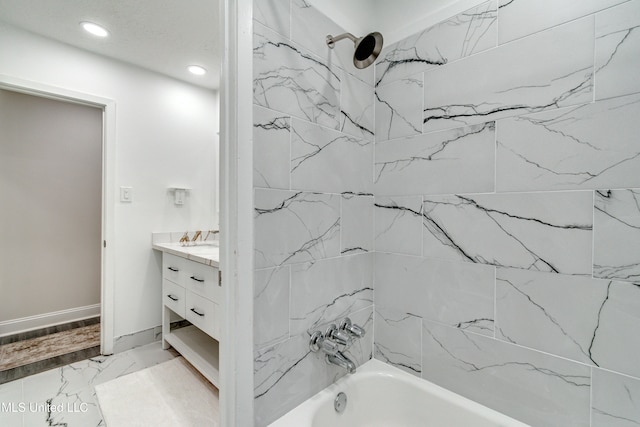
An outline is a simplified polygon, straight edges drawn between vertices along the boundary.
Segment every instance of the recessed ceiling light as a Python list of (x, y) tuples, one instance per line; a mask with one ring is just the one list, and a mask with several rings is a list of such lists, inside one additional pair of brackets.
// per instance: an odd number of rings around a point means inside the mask
[(202, 75), (206, 74), (207, 70), (204, 68), (200, 66), (194, 65), (190, 65), (192, 66), (187, 67), (188, 71), (196, 75)]
[(109, 33), (106, 29), (94, 23), (88, 22), (80, 22), (81, 26), (88, 32), (96, 36), (101, 37), (106, 37), (110, 34)]

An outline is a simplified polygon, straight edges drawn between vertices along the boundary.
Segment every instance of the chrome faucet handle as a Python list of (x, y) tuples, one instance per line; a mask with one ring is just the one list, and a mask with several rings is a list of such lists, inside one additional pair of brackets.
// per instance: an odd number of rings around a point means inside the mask
[(366, 331), (361, 327), (351, 322), (351, 321), (347, 316), (340, 324), (339, 328), (341, 331), (345, 331), (352, 336), (356, 338), (362, 338), (365, 334)]
[(335, 324), (331, 324), (326, 331), (324, 336), (332, 339), (336, 342), (341, 345), (346, 346), (350, 345), (352, 341), (352, 337), (346, 332), (339, 329)]
[(339, 344), (331, 339), (326, 337), (320, 332), (316, 330), (312, 335), (310, 339), (309, 346), (312, 352), (317, 352), (321, 350), (325, 353), (329, 355), (336, 355), (339, 351)]

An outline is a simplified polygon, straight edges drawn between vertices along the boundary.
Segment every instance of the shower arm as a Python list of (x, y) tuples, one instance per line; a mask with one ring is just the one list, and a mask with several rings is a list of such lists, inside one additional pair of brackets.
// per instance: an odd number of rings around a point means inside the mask
[(353, 35), (350, 33), (344, 33), (337, 36), (327, 35), (326, 40), (327, 45), (332, 49), (334, 48), (335, 43), (346, 38), (347, 38), (354, 42), (354, 44), (357, 43), (358, 39)]

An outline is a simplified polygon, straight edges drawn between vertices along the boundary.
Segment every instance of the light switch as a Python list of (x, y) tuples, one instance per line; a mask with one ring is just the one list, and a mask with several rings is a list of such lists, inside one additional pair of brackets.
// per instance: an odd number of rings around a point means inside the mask
[(133, 188), (131, 187), (127, 187), (121, 186), (120, 189), (120, 201), (124, 203), (131, 203), (133, 199)]

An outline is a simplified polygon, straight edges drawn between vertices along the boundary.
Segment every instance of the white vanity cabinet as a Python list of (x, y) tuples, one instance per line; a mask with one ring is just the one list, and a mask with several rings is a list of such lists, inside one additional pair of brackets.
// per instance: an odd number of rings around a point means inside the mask
[[(163, 348), (173, 347), (209, 380), (217, 387), (219, 384), (219, 341), (221, 330), (221, 317), (220, 306), (222, 298), (222, 289), (219, 283), (218, 268), (163, 251), (162, 266), (162, 295), (163, 303), (162, 328)], [(189, 321), (192, 325), (170, 331), (171, 312)]]

